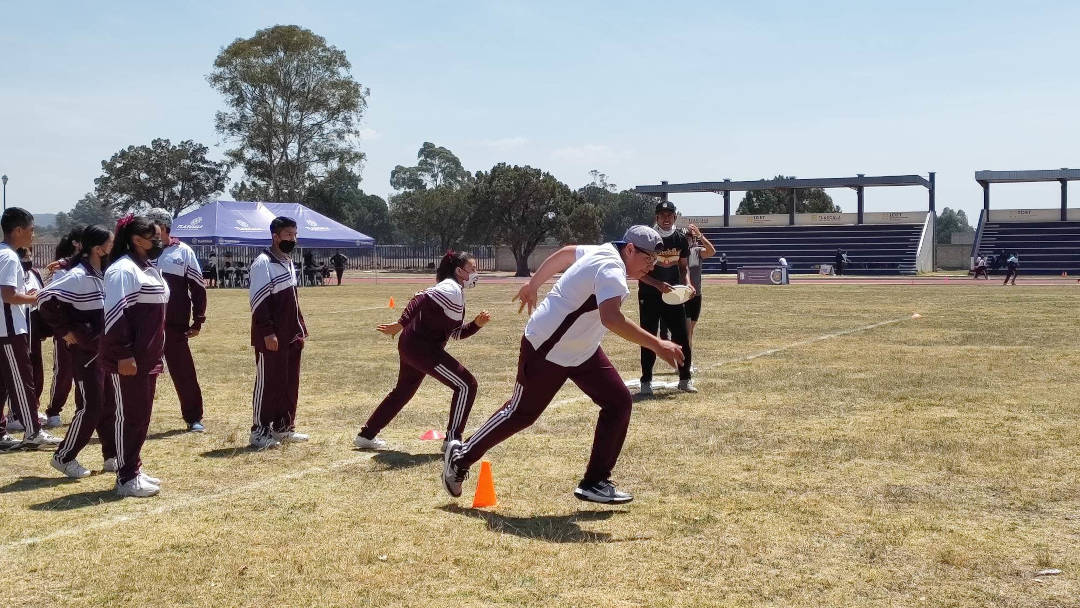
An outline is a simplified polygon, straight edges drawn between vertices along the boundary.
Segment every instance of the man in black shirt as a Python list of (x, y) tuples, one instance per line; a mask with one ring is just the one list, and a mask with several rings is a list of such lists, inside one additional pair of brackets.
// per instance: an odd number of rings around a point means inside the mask
[[(693, 289), (688, 274), (689, 242), (684, 232), (675, 229), (676, 206), (668, 201), (662, 201), (656, 207), (656, 229), (663, 239), (663, 247), (658, 252), (657, 263), (651, 272), (640, 279), (638, 292), (640, 324), (644, 330), (654, 335), (658, 334), (661, 318), (670, 332), (672, 341), (681, 346), (685, 357), (683, 365), (679, 367), (679, 390), (687, 392), (698, 392), (691, 381), (691, 348), (688, 340), (685, 310), (682, 304), (670, 305), (663, 302), (661, 294), (671, 291), (673, 285), (686, 285)], [(650, 350), (641, 348), (641, 364), (642, 370), (640, 395), (652, 395), (651, 383), (656, 355)]]
[(335, 250), (335, 255), (331, 257), (330, 261), (336, 274), (337, 281), (337, 285), (340, 285), (342, 277), (348, 258), (341, 254), (340, 250)]

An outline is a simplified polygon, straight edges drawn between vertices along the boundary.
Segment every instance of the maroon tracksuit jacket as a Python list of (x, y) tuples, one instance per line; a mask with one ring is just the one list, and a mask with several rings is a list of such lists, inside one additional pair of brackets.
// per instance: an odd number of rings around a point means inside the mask
[(170, 295), (166, 310), (164, 355), (173, 384), (177, 392), (184, 420), (189, 424), (200, 421), (203, 416), (203, 399), (187, 335), (189, 329), (199, 330), (206, 319), (207, 296), (201, 268), (194, 252), (188, 245), (174, 239), (154, 263), (169, 287)]
[[(251, 342), (256, 354), (256, 376), (253, 394), (253, 420), (252, 431), (288, 431), (294, 429), (299, 387), (299, 379), (302, 347), (308, 334), (299, 305), (297, 287), (292, 259), (279, 259), (271, 250), (264, 250), (252, 263), (249, 269), (249, 301), (252, 313)], [(265, 337), (276, 335), (279, 346), (277, 351), (268, 351), (265, 346)]]

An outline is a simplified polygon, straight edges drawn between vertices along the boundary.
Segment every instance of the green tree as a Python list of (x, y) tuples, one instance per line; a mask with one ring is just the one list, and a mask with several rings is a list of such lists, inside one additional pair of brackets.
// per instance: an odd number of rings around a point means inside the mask
[(208, 77), (210, 84), (224, 96), (228, 109), (216, 114), (215, 129), (236, 146), (228, 151), (228, 157), (244, 170), (245, 178), (232, 191), (239, 200), (298, 201), (308, 189), (337, 165), (359, 170), (364, 156), (357, 148), (359, 129), (369, 91), (354, 80), (345, 53), (311, 31), (298, 26), (279, 25), (257, 31), (252, 38), (236, 40), (220, 52)]
[(937, 244), (947, 244), (951, 242), (951, 236), (955, 233), (973, 233), (974, 229), (969, 223), (966, 213), (962, 210), (955, 210), (945, 207), (938, 215), (935, 226), (936, 240)]
[(62, 235), (77, 227), (83, 227), (89, 224), (100, 224), (112, 230), (118, 217), (111, 206), (104, 203), (95, 193), (87, 193), (80, 199), (70, 211), (57, 213), (55, 223), (55, 232)]
[[(788, 189), (782, 189), (762, 190), (747, 192), (737, 209), (735, 214), (742, 215), (785, 214), (790, 212), (794, 191), (796, 198), (796, 213), (840, 213), (841, 209), (822, 188), (792, 190)], [(793, 177), (778, 175), (773, 179), (793, 179)]]
[(417, 165), (409, 167), (398, 165), (391, 171), (391, 185), (395, 190), (412, 191), (445, 187), (459, 187), (466, 184), (471, 176), (463, 167), (459, 158), (448, 149), (429, 142), (424, 142), (417, 154)]
[(469, 194), (470, 186), (455, 188), (446, 186), (436, 188), (409, 191), (391, 196), (389, 203), (391, 221), (395, 229), (404, 235), (408, 241), (415, 243), (436, 244), (442, 249), (463, 245), (469, 233), (470, 219), (473, 213), (474, 203)]
[(105, 202), (117, 211), (124, 212), (153, 207), (159, 207), (170, 210), (175, 217), (188, 207), (205, 204), (224, 189), (228, 182), (228, 164), (207, 159), (208, 147), (186, 139), (175, 146), (167, 139), (153, 139), (149, 146), (129, 146), (101, 163), (102, 175), (95, 179), (95, 193), (100, 201)]
[(303, 201), (306, 206), (333, 219), (373, 237), (380, 243), (393, 241), (393, 228), (390, 222), (387, 203), (379, 196), (365, 194), (360, 187), (360, 177), (346, 167), (338, 167), (306, 192)]
[(580, 240), (594, 242), (599, 233), (599, 210), (547, 172), (527, 166), (511, 166), (501, 162), (488, 172), (478, 172), (472, 195), (474, 213), (472, 225), (474, 233), (509, 247), (515, 258), (518, 276), (529, 276), (528, 258), (539, 244), (549, 239)]
[(617, 191), (617, 185), (608, 182), (606, 175), (593, 169), (590, 173), (592, 181), (578, 191), (584, 201), (596, 207), (600, 213), (600, 236), (603, 241), (611, 241), (621, 239), (628, 227), (637, 224), (650, 225), (654, 222), (656, 198), (629, 190)]

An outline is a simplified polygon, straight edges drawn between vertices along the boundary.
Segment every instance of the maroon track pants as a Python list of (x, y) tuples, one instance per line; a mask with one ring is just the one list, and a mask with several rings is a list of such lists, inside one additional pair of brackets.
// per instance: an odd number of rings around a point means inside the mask
[[(52, 382), (49, 405), (46, 411), (47, 416), (59, 416), (67, 401), (73, 382), (74, 374), (71, 349), (63, 339), (53, 337), (54, 350)], [(79, 407), (80, 394), (76, 391), (76, 407)]]
[(105, 372), (97, 365), (95, 353), (72, 349), (70, 360), (74, 374), (76, 393), (76, 409), (67, 433), (57, 450), (56, 455), (61, 462), (66, 463), (76, 458), (89, 441), (96, 430), (101, 441), (102, 455), (105, 460), (117, 456), (115, 441), (115, 408), (105, 407)]
[[(31, 361), (30, 346), (27, 334), (18, 334), (9, 338), (0, 339), (0, 394), (0, 414), (5, 403), (10, 398), (11, 408), (25, 427), (25, 438), (35, 434), (41, 428), (37, 418), (38, 410), (38, 401), (34, 381), (33, 367)], [(6, 420), (0, 417), (0, 434), (6, 433)]]
[(253, 396), (253, 422), (252, 431), (262, 428), (280, 432), (294, 429), (298, 398), (301, 357), (303, 342), (298, 341), (285, 345), (281, 345), (277, 351), (256, 350), (256, 375)]
[(30, 357), (32, 370), (33, 374), (35, 394), (40, 406), (40, 399), (43, 391), (44, 373), (42, 357), (42, 341), (36, 337), (32, 337), (30, 343)]
[(105, 381), (105, 401), (113, 405), (115, 416), (113, 423), (118, 470), (117, 477), (118, 483), (122, 484), (137, 476), (141, 468), (141, 449), (146, 439), (152, 411), (158, 374), (137, 373), (131, 376), (125, 376), (114, 372), (109, 374)]
[(546, 408), (567, 379), (571, 380), (601, 408), (594, 434), (591, 456), (583, 478), (583, 482), (590, 483), (608, 479), (621, 451), (628, 428), (632, 407), (632, 398), (623, 381), (600, 347), (587, 361), (575, 367), (563, 367), (546, 360), (545, 355), (534, 349), (527, 339), (522, 337), (516, 384), (512, 398), (473, 434), (463, 446), (459, 463), (464, 466), (470, 466), (479, 460), (488, 450), (534, 422)]
[(453, 390), (446, 434), (449, 439), (461, 439), (477, 393), (477, 382), (470, 372), (453, 357), (440, 347), (435, 349), (433, 345), (426, 345), (402, 337), (399, 341), (399, 372), (396, 385), (373, 412), (361, 430), (361, 436), (371, 439), (390, 423), (415, 394), (427, 374), (431, 376)]
[(203, 399), (194, 363), (185, 329), (177, 329), (166, 326), (164, 356), (172, 382), (177, 392), (183, 418), (187, 424), (201, 421), (203, 416)]

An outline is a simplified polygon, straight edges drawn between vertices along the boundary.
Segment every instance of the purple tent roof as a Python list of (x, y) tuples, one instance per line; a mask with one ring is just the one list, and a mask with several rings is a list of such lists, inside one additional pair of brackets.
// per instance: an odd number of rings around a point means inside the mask
[(173, 221), (171, 235), (193, 244), (206, 245), (236, 245), (267, 246), (270, 242), (269, 225), (276, 216), (285, 216), (294, 219), (298, 225), (298, 245), (302, 248), (349, 248), (374, 246), (374, 239), (296, 203), (272, 203), (233, 201), (216, 201), (178, 217)]

